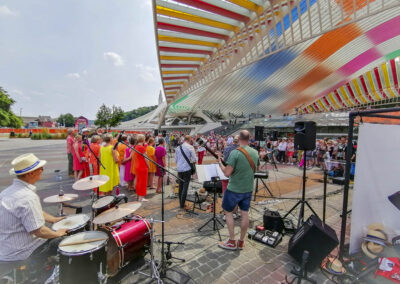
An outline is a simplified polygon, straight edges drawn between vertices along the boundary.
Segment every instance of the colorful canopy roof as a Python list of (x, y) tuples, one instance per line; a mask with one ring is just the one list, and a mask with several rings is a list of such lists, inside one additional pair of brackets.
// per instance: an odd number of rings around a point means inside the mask
[[(365, 92), (362, 81), (375, 83), (365, 89), (372, 92), (369, 96), (376, 99), (374, 92), (383, 97), (379, 90), (390, 87), (393, 93), (383, 93), (397, 96), (393, 68), (397, 73), (398, 61), (391, 60), (400, 54), (400, 1), (394, 0), (303, 0), (299, 1), (233, 0), (154, 0), (154, 6), (157, 41), (161, 74), (170, 114), (203, 110), (214, 112), (251, 113), (258, 112), (268, 114), (291, 112), (296, 108), (312, 111), (332, 110), (363, 103), (370, 98), (365, 94), (359, 95), (355, 82), (359, 85), (361, 92)], [(373, 71), (362, 75), (368, 70), (376, 67)], [(379, 73), (381, 88), (377, 80)]]

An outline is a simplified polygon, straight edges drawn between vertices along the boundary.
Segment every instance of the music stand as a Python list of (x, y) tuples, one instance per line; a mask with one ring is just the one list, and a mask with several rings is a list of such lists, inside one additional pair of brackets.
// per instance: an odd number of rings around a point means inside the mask
[(212, 164), (210, 165), (196, 165), (196, 170), (198, 174), (198, 178), (200, 182), (203, 182), (203, 187), (209, 192), (213, 192), (213, 204), (214, 202), (213, 211), (213, 217), (211, 218), (204, 224), (198, 229), (199, 232), (211, 222), (213, 222), (213, 231), (217, 231), (219, 236), (220, 241), (222, 241), (218, 226), (218, 222), (223, 228), (224, 226), (220, 220), (216, 216), (216, 204), (218, 199), (217, 195), (217, 191), (222, 192), (222, 188), (221, 179), (228, 179), (223, 174), (218, 164)]

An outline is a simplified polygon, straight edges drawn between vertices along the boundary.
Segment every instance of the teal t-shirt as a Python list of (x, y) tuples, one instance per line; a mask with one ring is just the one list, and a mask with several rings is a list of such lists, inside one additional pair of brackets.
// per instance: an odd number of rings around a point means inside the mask
[[(233, 192), (240, 193), (253, 192), (254, 176), (253, 171), (251, 167), (249, 162), (244, 154), (238, 150), (233, 150), (230, 154), (228, 159), (227, 164), (233, 167), (234, 170), (232, 175), (229, 178), (229, 183), (227, 188)], [(253, 160), (256, 167), (257, 168), (259, 164), (258, 152), (254, 149), (248, 146), (242, 147), (248, 152), (250, 156)]]

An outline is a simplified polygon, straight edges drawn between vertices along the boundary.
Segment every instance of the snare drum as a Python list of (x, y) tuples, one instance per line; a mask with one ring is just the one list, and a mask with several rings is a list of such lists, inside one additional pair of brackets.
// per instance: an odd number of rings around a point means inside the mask
[[(81, 232), (66, 238), (59, 244), (58, 250), (60, 257), (60, 272), (59, 276), (60, 284), (95, 283), (99, 283), (98, 273), (106, 274), (106, 264), (107, 258), (106, 247), (108, 236), (106, 233), (97, 231), (87, 231), (85, 232)], [(74, 245), (65, 246), (65, 244), (80, 241), (87, 240), (89, 239), (104, 239), (104, 240)]]
[(109, 237), (107, 248), (107, 261), (108, 275), (115, 276), (121, 268), (129, 263), (129, 261), (144, 255), (144, 251), (145, 245), (150, 245), (150, 225), (148, 221), (141, 216), (135, 215), (134, 217), (141, 220), (134, 220), (122, 221), (112, 226), (105, 226), (100, 228), (100, 230), (108, 233)]
[(95, 212), (95, 214), (96, 216), (105, 211), (111, 208), (115, 207), (115, 206), (117, 203), (117, 199), (113, 196), (106, 196), (100, 198), (93, 203), (92, 207)]
[(90, 218), (85, 214), (73, 214), (75, 215), (70, 215), (60, 221), (53, 224), (52, 227), (53, 230), (56, 231), (59, 229), (68, 229), (68, 233), (76, 233), (82, 231), (84, 231), (85, 227), (88, 225)]

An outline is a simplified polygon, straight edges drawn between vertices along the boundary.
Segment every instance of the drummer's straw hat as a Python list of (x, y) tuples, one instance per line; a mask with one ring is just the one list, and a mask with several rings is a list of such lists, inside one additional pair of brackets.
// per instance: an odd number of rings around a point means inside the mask
[(383, 229), (383, 226), (374, 226), (377, 224), (373, 224), (373, 227), (372, 225), (368, 226), (369, 230), (368, 230), (366, 238), (364, 238), (364, 242), (362, 243), (361, 248), (364, 254), (368, 257), (372, 259), (376, 258), (384, 249), (384, 245), (381, 244), (386, 244), (387, 240), (387, 236), (385, 232), (380, 229)]
[(11, 164), (14, 167), (9, 171), (10, 175), (22, 175), (31, 172), (44, 166), (47, 162), (44, 160), (40, 160), (32, 153), (27, 153), (29, 154), (24, 154), (19, 156), (12, 161)]

